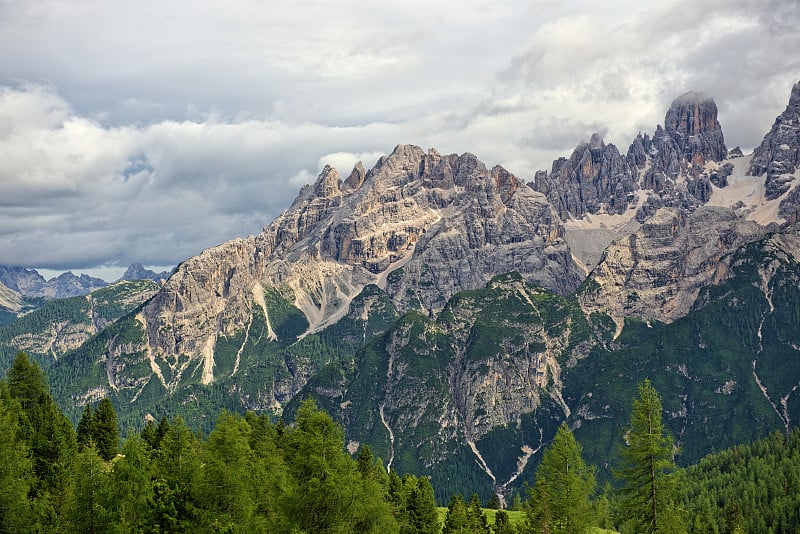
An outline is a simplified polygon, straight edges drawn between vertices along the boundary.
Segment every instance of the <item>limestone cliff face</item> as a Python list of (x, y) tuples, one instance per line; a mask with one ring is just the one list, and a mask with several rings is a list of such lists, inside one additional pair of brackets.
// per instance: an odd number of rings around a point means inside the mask
[(687, 215), (708, 201), (712, 192), (711, 183), (721, 188), (727, 185), (726, 178), (733, 168), (707, 165), (724, 161), (728, 156), (721, 127), (717, 119), (717, 108), (714, 100), (698, 92), (689, 92), (675, 99), (666, 114), (663, 128), (659, 125), (652, 137), (640, 133), (632, 142), (624, 158), (613, 144), (606, 145), (598, 134), (594, 134), (588, 142), (578, 145), (569, 159), (561, 158), (555, 161), (550, 172), (539, 171), (530, 185), (543, 193), (558, 211), (562, 220), (583, 218), (587, 215), (624, 215), (632, 219), (633, 213), (629, 208), (638, 208), (636, 216), (640, 223), (662, 207), (677, 207)]
[(711, 283), (718, 283), (726, 278), (728, 255), (744, 244), (763, 237), (768, 230), (753, 222), (743, 220), (731, 209), (715, 207), (703, 207), (688, 216), (677, 208), (661, 208), (634, 233), (619, 239), (608, 248), (603, 259), (589, 277), (591, 282), (580, 298), (586, 311), (603, 311), (619, 320), (627, 316), (670, 322), (688, 313), (694, 303), (700, 288)]
[(549, 201), (557, 210), (562, 219), (573, 217), (579, 218), (586, 213), (596, 214), (602, 211), (613, 214), (623, 214), (630, 205), (635, 205), (636, 197), (634, 193), (637, 188), (631, 168), (613, 144), (606, 145), (600, 135), (595, 132), (588, 143), (582, 143), (575, 149), (569, 159), (560, 158), (554, 162), (550, 173), (538, 172), (532, 185), (535, 189), (544, 193)]
[(673, 101), (665, 117), (665, 129), (681, 151), (686, 161), (691, 164), (693, 174), (700, 174), (707, 161), (721, 161), (725, 159), (728, 153), (725, 145), (721, 127), (717, 119), (717, 107), (713, 99), (703, 93), (695, 92), (689, 92), (680, 96)]
[[(258, 307), (270, 331), (270, 315), (262, 294), (273, 287), (306, 315), (311, 332), (336, 321), (346, 312), (349, 302), (370, 282), (386, 289), (400, 311), (416, 309), (429, 313), (438, 311), (455, 292), (483, 286), (492, 275), (517, 270), (532, 282), (563, 294), (576, 289), (582, 277), (571, 257), (558, 216), (544, 197), (499, 166), (490, 170), (473, 155), (445, 155), (402, 144), (367, 172), (359, 164), (343, 183), (337, 170), (326, 166), (315, 183), (303, 188), (291, 207), (256, 236), (224, 243), (182, 263), (140, 315), (147, 332), (146, 346), (155, 368), (182, 355), (203, 361), (203, 382), (214, 381), (214, 348), (218, 339), (248, 328)], [(173, 374), (173, 383), (182, 373)]]
[(787, 107), (776, 119), (770, 131), (765, 136), (761, 143), (755, 150), (747, 173), (754, 176), (765, 176), (766, 197), (768, 200), (777, 199), (792, 189), (792, 194), (781, 202), (781, 215), (795, 222), (800, 204), (795, 187), (797, 180), (796, 172), (800, 164), (800, 81), (792, 89), (791, 95)]

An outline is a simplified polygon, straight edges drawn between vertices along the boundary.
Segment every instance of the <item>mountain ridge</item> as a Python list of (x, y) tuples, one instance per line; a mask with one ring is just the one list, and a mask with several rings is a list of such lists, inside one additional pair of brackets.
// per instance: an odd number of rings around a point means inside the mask
[[(761, 144), (772, 149), (749, 155), (727, 150), (713, 99), (694, 93), (676, 98), (652, 137), (638, 134), (625, 156), (596, 134), (529, 184), (499, 166), (488, 167), (472, 154), (446, 154), (401, 144), (367, 171), (359, 162), (344, 180), (337, 169), (325, 165), (314, 184), (304, 185), (291, 206), (255, 236), (233, 239), (182, 262), (151, 298), (51, 364), (57, 396), (75, 410), (102, 393), (110, 395), (134, 417), (177, 409), (202, 417), (219, 408), (266, 410), (289, 417), (300, 398), (312, 396), (343, 422), (352, 447), (368, 442), (392, 465), (411, 471), (430, 471), (445, 493), (447, 473), (457, 473), (460, 481), (503, 492), (512, 487), (562, 420), (598, 442), (590, 452), (600, 459), (609, 440), (594, 420), (622, 421), (621, 401), (641, 375), (653, 374), (654, 382), (668, 389), (664, 404), (690, 456), (714, 444), (688, 428), (732, 405), (734, 390), (743, 400), (736, 413), (754, 412), (758, 422), (751, 430), (727, 419), (713, 430), (751, 437), (768, 428), (790, 425), (798, 412), (791, 381), (800, 376), (792, 363), (792, 344), (800, 346), (790, 319), (796, 311), (797, 245), (792, 224), (799, 172), (789, 164), (794, 133), (800, 128), (792, 113), (800, 84), (793, 88), (789, 106)], [(769, 182), (787, 185), (779, 196), (769, 195)], [(715, 358), (728, 368), (718, 369), (708, 363)], [(715, 325), (712, 309), (726, 322)]]

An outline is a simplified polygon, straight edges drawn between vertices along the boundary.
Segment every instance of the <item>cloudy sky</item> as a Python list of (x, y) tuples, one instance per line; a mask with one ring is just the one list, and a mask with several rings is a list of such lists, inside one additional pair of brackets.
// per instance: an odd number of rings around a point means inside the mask
[(346, 173), (358, 159), (368, 166), (400, 142), (451, 153), (472, 152), (489, 165), (500, 164), (526, 180), (597, 130), (624, 152), (637, 131), (652, 133), (673, 98), (687, 90), (702, 90), (715, 97), (728, 147), (754, 148), (786, 105), (792, 84), (800, 80), (800, 7), (796, 0), (740, 0), (472, 1), (364, 2), (360, 0), (110, 2), (106, 0), (0, 0), (0, 247), (0, 264), (99, 274), (111, 281), (131, 262), (167, 267), (235, 236), (254, 234), (288, 206), (302, 184), (313, 181), (325, 162)]

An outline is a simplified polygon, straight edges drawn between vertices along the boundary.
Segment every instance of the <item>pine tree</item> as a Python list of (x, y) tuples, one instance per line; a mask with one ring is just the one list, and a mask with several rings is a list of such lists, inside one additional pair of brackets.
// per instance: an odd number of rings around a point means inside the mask
[(59, 508), (64, 497), (70, 475), (71, 465), (77, 451), (76, 437), (73, 426), (50, 396), (47, 380), (37, 363), (31, 363), (24, 352), (19, 352), (8, 374), (9, 394), (17, 400), (21, 408), (20, 427), (20, 436), (29, 448), (35, 476), (32, 492), (37, 499), (50, 499), (55, 508)]
[(581, 456), (581, 447), (565, 424), (561, 424), (552, 444), (545, 451), (536, 474), (536, 479), (529, 505), (529, 524), (534, 531), (545, 531), (550, 528), (557, 532), (582, 534), (594, 521), (592, 506), (590, 499), (595, 489), (594, 469), (586, 465)]
[(154, 505), (155, 515), (155, 529), (159, 532), (195, 532), (194, 521), (196, 514), (195, 496), (192, 491), (197, 485), (197, 480), (201, 467), (199, 452), (200, 447), (198, 441), (186, 426), (181, 417), (176, 417), (165, 434), (155, 455)]
[(622, 449), (622, 468), (617, 472), (622, 484), (620, 508), (621, 518), (624, 524), (641, 533), (678, 533), (686, 531), (682, 514), (677, 504), (675, 477), (676, 466), (673, 457), (673, 446), (672, 441), (662, 423), (662, 406), (660, 397), (648, 379), (638, 386), (639, 397), (633, 401), (630, 425), (626, 436), (627, 446)]
[(108, 462), (116, 455), (118, 450), (119, 436), (116, 413), (110, 401), (106, 396), (99, 404), (93, 416), (92, 435), (93, 440), (96, 445), (98, 454)]
[(145, 443), (152, 449), (158, 449), (158, 444), (156, 434), (156, 427), (152, 420), (148, 419), (145, 425), (140, 434), (140, 436)]
[(110, 500), (109, 495), (108, 468), (96, 451), (93, 445), (89, 444), (82, 452), (77, 455), (73, 476), (62, 520), (62, 527), (66, 533), (96, 534), (109, 532), (114, 521), (113, 515), (109, 512), (108, 507)]
[(374, 458), (368, 445), (364, 444), (360, 449), (357, 458), (358, 469), (363, 478), (370, 478), (372, 474), (374, 463)]
[(153, 444), (153, 448), (159, 448), (164, 437), (169, 430), (170, 426), (169, 422), (166, 417), (162, 417), (155, 432), (155, 440)]
[(206, 522), (225, 528), (253, 531), (253, 517), (255, 510), (254, 490), (255, 486), (251, 477), (254, 471), (254, 456), (249, 445), (250, 428), (242, 418), (223, 411), (218, 419), (215, 428), (210, 434), (204, 448), (203, 463), (199, 485), (200, 498), (199, 503), (207, 513)]
[(493, 493), (486, 506), (489, 509), (499, 510), (501, 508), (501, 504), (500, 499), (497, 493)]
[(333, 422), (330, 416), (320, 411), (312, 400), (305, 400), (297, 411), (295, 428), (285, 430), (281, 441), (288, 471), (296, 483), (296, 494), (286, 504), (286, 508), (297, 527), (302, 530), (324, 533), (331, 532), (398, 532), (398, 528), (378, 482), (363, 479), (354, 460), (344, 451), (344, 436), (340, 427)]
[(17, 399), (21, 407), (24, 412), (30, 412), (40, 402), (40, 398), (49, 395), (49, 386), (44, 374), (38, 364), (29, 360), (27, 354), (21, 351), (17, 355), (11, 367), (7, 373), (10, 394)]
[(151, 461), (149, 448), (139, 436), (132, 434), (123, 444), (121, 457), (116, 460), (110, 475), (110, 492), (111, 497), (109, 505), (113, 509), (115, 528), (121, 532), (142, 532), (152, 524), (152, 505), (154, 496), (152, 480), (153, 467)]
[(85, 406), (77, 427), (77, 439), (78, 449), (81, 451), (87, 446), (92, 439), (94, 421), (91, 406), (88, 402)]
[(284, 532), (290, 530), (286, 516), (281, 506), (281, 501), (293, 493), (294, 489), (288, 474), (282, 452), (278, 445), (278, 436), (276, 428), (266, 415), (256, 415), (249, 411), (245, 418), (250, 427), (250, 447), (254, 455), (251, 477), (254, 503), (258, 522), (257, 527), (267, 532)]

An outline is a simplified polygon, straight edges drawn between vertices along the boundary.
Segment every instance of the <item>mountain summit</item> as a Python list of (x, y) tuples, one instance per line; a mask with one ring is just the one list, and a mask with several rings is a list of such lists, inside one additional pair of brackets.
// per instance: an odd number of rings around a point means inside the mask
[[(500, 166), (489, 169), (472, 154), (444, 155), (409, 145), (398, 145), (390, 155), (382, 158), (366, 174), (359, 163), (344, 183), (336, 170), (326, 165), (314, 185), (304, 186), (290, 208), (256, 236), (230, 241), (183, 262), (157, 295), (138, 315), (147, 332), (146, 344), (154, 369), (182, 354), (204, 362), (204, 382), (215, 380), (213, 354), (218, 339), (252, 324), (254, 308), (260, 309), (271, 335), (276, 335), (265, 302), (265, 293), (277, 292), (303, 313), (310, 333), (336, 321), (347, 312), (350, 301), (371, 283), (385, 290), (399, 311), (418, 310), (426, 314), (436, 313), (455, 292), (482, 287), (491, 277), (515, 269), (531, 282), (563, 294), (577, 289), (582, 274), (572, 259), (559, 218), (546, 199)], [(182, 372), (172, 374), (179, 381)]]
[(675, 99), (667, 112), (665, 119), (665, 130), (674, 140), (686, 159), (698, 171), (704, 167), (707, 161), (723, 161), (728, 153), (725, 145), (721, 127), (717, 119), (717, 106), (712, 98), (700, 92), (687, 92)]

